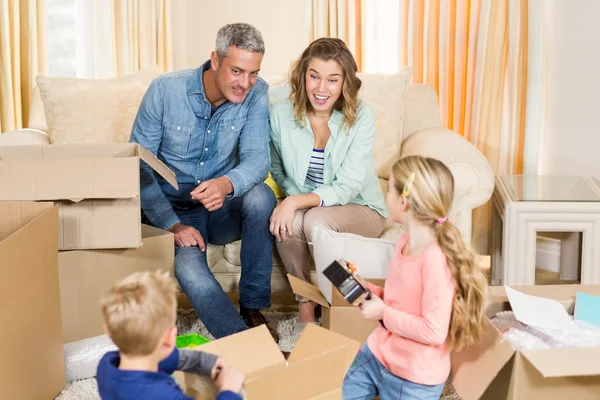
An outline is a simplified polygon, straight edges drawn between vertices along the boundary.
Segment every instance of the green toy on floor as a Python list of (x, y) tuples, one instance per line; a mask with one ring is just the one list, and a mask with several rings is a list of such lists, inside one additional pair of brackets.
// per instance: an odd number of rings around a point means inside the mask
[(176, 337), (176, 348), (192, 348), (210, 342), (210, 339), (207, 338), (198, 334), (193, 333), (191, 334), (182, 335)]

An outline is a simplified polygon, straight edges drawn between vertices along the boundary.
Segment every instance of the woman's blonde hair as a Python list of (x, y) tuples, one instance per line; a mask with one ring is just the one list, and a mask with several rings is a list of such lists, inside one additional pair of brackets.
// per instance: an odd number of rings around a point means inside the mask
[(312, 42), (304, 51), (301, 56), (294, 64), (291, 70), (289, 81), (291, 88), (290, 99), (293, 103), (295, 120), (299, 125), (304, 125), (304, 116), (313, 109), (306, 91), (306, 75), (309, 63), (314, 57), (325, 61), (334, 60), (339, 64), (343, 72), (342, 93), (334, 105), (334, 109), (341, 112), (344, 116), (343, 124), (349, 129), (356, 123), (359, 101), (358, 93), (363, 83), (356, 75), (358, 69), (354, 58), (344, 42), (337, 38), (321, 38)]
[(394, 187), (398, 194), (405, 194), (414, 217), (423, 223), (431, 226), (435, 231), (439, 245), (446, 256), (455, 287), (455, 292), (448, 339), (449, 348), (458, 350), (477, 342), (482, 338), (484, 331), (484, 306), (486, 297), (487, 281), (477, 262), (476, 254), (470, 246), (465, 243), (459, 229), (447, 219), (453, 203), (454, 193), (454, 180), (451, 172), (445, 164), (438, 160), (419, 156), (407, 156), (396, 161), (391, 172)]
[(161, 338), (171, 327), (175, 326), (177, 304), (176, 295), (178, 291), (177, 283), (167, 272), (158, 270), (133, 273), (115, 284), (101, 301), (101, 308), (105, 324), (109, 335), (120, 351), (127, 355), (134, 356), (143, 356), (151, 354), (156, 348)]

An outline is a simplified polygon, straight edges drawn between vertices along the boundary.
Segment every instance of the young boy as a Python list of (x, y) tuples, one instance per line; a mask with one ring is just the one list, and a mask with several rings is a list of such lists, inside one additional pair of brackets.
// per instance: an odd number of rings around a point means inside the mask
[(97, 379), (100, 396), (104, 400), (162, 399), (193, 400), (184, 393), (171, 376), (175, 369), (212, 377), (220, 391), (216, 400), (242, 400), (240, 394), (244, 378), (241, 372), (227, 367), (222, 358), (203, 352), (176, 348), (176, 300), (177, 286), (174, 280), (165, 272), (136, 272), (118, 282), (101, 302), (106, 332), (120, 350), (107, 353), (100, 361), (97, 372)]

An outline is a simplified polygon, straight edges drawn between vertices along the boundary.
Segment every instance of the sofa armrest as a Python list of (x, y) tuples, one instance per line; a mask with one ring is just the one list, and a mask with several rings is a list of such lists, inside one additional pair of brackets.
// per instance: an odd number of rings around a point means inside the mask
[(479, 150), (458, 133), (442, 128), (434, 128), (412, 133), (402, 144), (400, 157), (405, 157), (411, 155), (419, 155), (434, 158), (444, 162), (450, 169), (455, 179), (455, 192), (454, 205), (450, 218), (460, 229), (465, 239), (469, 244), (471, 239), (472, 210), (488, 202), (493, 192), (494, 184), (494, 173), (489, 162)]
[(4, 146), (7, 145), (47, 145), (51, 144), (48, 136), (46, 133), (36, 129), (19, 129), (21, 130), (11, 131), (0, 134), (0, 145)]

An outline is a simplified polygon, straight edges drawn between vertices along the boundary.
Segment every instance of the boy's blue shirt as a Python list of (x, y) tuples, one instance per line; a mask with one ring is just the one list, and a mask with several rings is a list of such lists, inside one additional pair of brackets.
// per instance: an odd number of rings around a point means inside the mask
[[(179, 361), (179, 354), (176, 347), (171, 354), (164, 360), (160, 362), (158, 372), (123, 370), (119, 370), (120, 356), (118, 351), (109, 352), (104, 355), (99, 364), (97, 371), (97, 380), (100, 397), (104, 400), (126, 400), (143, 399), (193, 400), (193, 398), (186, 395), (170, 375), (177, 369)], [(238, 394), (230, 391), (223, 391), (217, 396), (216, 400), (243, 400)]]

